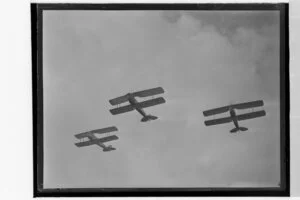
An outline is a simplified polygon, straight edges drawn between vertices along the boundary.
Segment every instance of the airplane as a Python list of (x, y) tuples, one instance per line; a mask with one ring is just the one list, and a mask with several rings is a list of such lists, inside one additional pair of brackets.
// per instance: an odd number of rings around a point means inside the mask
[(255, 101), (237, 104), (221, 107), (209, 110), (203, 112), (204, 116), (209, 116), (222, 113), (227, 112), (229, 111), (230, 115), (231, 116), (223, 118), (208, 120), (204, 122), (206, 126), (208, 126), (220, 124), (233, 122), (235, 126), (236, 127), (229, 131), (233, 133), (241, 131), (247, 131), (248, 129), (249, 128), (239, 126), (238, 120), (239, 121), (246, 120), (264, 116), (266, 115), (266, 112), (263, 110), (253, 112), (253, 111), (249, 113), (237, 115), (235, 111), (237, 109), (246, 109), (263, 106), (264, 104), (262, 100), (257, 100), (259, 101)]
[(113, 145), (111, 145), (105, 146), (103, 143), (118, 139), (119, 138), (115, 135), (108, 136), (103, 138), (98, 138), (94, 135), (97, 134), (101, 134), (115, 131), (119, 131), (118, 130), (116, 127), (112, 126), (113, 127), (102, 128), (104, 129), (98, 129), (82, 133), (77, 134), (74, 136), (78, 139), (81, 139), (86, 137), (90, 140), (88, 141), (87, 141), (76, 143), (74, 144), (78, 147), (81, 147), (93, 145), (97, 145), (101, 147), (102, 147), (104, 152), (115, 150), (117, 149), (111, 146)]
[(161, 104), (165, 103), (165, 99), (161, 97), (148, 100), (142, 102), (138, 102), (135, 97), (142, 97), (153, 96), (155, 95), (164, 93), (164, 91), (162, 87), (156, 87), (158, 88), (154, 88), (150, 89), (127, 94), (123, 96), (119, 97), (109, 100), (110, 104), (114, 106), (128, 101), (131, 104), (124, 106), (115, 108), (110, 110), (111, 114), (115, 115), (136, 110), (144, 117), (141, 120), (141, 122), (145, 122), (158, 119), (158, 117), (151, 115), (147, 115), (143, 109), (144, 108)]

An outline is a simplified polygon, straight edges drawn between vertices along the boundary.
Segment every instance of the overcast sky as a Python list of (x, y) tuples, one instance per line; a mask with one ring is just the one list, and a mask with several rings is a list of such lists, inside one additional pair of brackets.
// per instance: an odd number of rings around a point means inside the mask
[[(44, 188), (95, 187), (222, 187), (233, 186), (254, 187), (277, 186), (280, 180), (279, 81), (279, 11), (195, 11), (191, 12), (179, 11), (44, 11), (43, 32), (44, 105)], [(241, 126), (249, 127), (249, 131), (239, 135), (233, 135), (228, 132), (234, 127), (233, 123), (208, 127), (204, 125), (203, 111), (209, 109), (235, 103), (250, 101), (264, 99), (267, 116), (240, 122)], [(109, 113), (111, 107), (108, 100), (131, 92), (152, 88), (161, 86), (166, 92), (162, 95), (166, 100), (165, 104), (145, 109), (147, 113), (158, 116), (158, 120), (145, 123), (140, 122), (141, 116), (137, 111), (114, 116)], [(77, 141), (74, 135), (81, 132), (114, 125), (120, 130), (116, 133), (120, 139), (109, 143), (116, 147), (117, 151), (105, 152), (97, 145), (79, 148), (74, 145)]]

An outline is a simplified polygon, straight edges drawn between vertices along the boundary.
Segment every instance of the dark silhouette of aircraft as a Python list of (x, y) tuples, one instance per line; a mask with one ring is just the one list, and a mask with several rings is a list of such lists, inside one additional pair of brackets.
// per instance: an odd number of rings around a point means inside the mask
[(221, 107), (209, 110), (203, 112), (204, 116), (208, 116), (218, 114), (224, 113), (229, 111), (230, 115), (231, 116), (223, 118), (208, 120), (204, 122), (206, 126), (208, 126), (220, 124), (233, 122), (235, 126), (235, 127), (229, 132), (234, 133), (238, 131), (247, 131), (248, 129), (249, 128), (239, 126), (238, 120), (239, 121), (246, 120), (264, 116), (266, 115), (266, 111), (262, 110), (239, 115), (236, 114), (235, 110), (238, 109), (246, 109), (263, 106), (263, 101), (261, 100), (257, 100), (259, 101), (255, 101), (237, 104)]
[(119, 138), (115, 135), (113, 135), (101, 138), (98, 138), (94, 135), (97, 134), (101, 134), (115, 131), (119, 131), (118, 130), (116, 127), (112, 126), (113, 127), (108, 127), (106, 128), (93, 130), (91, 131), (78, 134), (74, 135), (77, 139), (81, 139), (86, 137), (90, 140), (89, 141), (85, 141), (77, 143), (74, 144), (78, 147), (81, 147), (93, 145), (97, 145), (101, 147), (102, 147), (104, 152), (115, 150), (117, 149), (115, 147), (114, 149), (111, 145), (107, 146), (106, 146), (102, 143), (108, 142), (113, 140), (117, 140)]
[(132, 111), (137, 110), (143, 117), (140, 121), (145, 122), (152, 120), (156, 120), (158, 117), (151, 115), (147, 115), (143, 109), (144, 108), (154, 106), (156, 105), (165, 103), (165, 99), (161, 97), (148, 100), (142, 102), (138, 102), (135, 97), (142, 97), (153, 96), (155, 95), (164, 93), (164, 92), (163, 88), (159, 87), (151, 89), (150, 89), (132, 93), (129, 93), (123, 96), (119, 97), (109, 100), (110, 104), (114, 106), (128, 101), (131, 104), (124, 106), (115, 108), (110, 110), (110, 112), (114, 115)]

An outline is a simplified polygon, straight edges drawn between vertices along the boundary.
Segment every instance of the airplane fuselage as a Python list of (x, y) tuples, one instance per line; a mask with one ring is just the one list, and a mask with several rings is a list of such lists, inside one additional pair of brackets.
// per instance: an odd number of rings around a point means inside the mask
[(138, 102), (135, 98), (136, 97), (134, 97), (129, 94), (128, 93), (129, 97), (128, 100), (131, 105), (144, 117), (146, 117), (147, 116), (143, 109), (138, 107), (139, 106), (135, 106), (139, 103)]
[(235, 112), (234, 109), (230, 108), (230, 115), (236, 128), (239, 128), (237, 117)]
[[(106, 146), (102, 143), (98, 142), (97, 145), (103, 148), (104, 151), (110, 148), (110, 146)], [(92, 140), (90, 141), (98, 139), (97, 137), (93, 135), (90, 135), (88, 136), (89, 140)]]

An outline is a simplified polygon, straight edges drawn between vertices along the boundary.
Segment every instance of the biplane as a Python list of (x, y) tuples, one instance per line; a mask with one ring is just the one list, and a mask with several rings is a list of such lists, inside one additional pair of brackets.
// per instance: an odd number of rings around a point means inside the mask
[(98, 138), (94, 135), (97, 134), (102, 134), (111, 132), (115, 131), (119, 131), (118, 130), (116, 127), (112, 126), (113, 127), (102, 128), (104, 129), (98, 129), (82, 133), (76, 134), (75, 137), (80, 140), (87, 137), (90, 140), (77, 143), (74, 144), (78, 147), (81, 147), (93, 145), (97, 145), (101, 147), (102, 147), (104, 152), (115, 150), (117, 149), (115, 147), (114, 149), (111, 145), (105, 146), (104, 143), (107, 142), (115, 140), (116, 140), (119, 138), (115, 135), (113, 135), (101, 138)]
[(128, 112), (135, 110), (137, 110), (143, 117), (140, 121), (145, 122), (152, 120), (156, 120), (158, 117), (151, 115), (147, 115), (143, 109), (149, 107), (165, 103), (165, 99), (162, 97), (155, 98), (141, 102), (136, 101), (136, 97), (140, 97), (142, 98), (150, 96), (152, 96), (164, 93), (164, 92), (163, 88), (159, 87), (156, 88), (154, 88), (150, 89), (127, 94), (123, 96), (119, 97), (109, 100), (110, 104), (114, 106), (122, 103), (129, 102), (129, 105), (127, 105), (120, 107), (115, 108), (110, 110), (110, 112), (114, 115), (120, 114)]
[(220, 124), (233, 122), (235, 126), (236, 127), (229, 131), (232, 133), (234, 133), (238, 131), (247, 131), (248, 129), (249, 128), (239, 126), (239, 121), (251, 119), (264, 116), (267, 114), (264, 110), (257, 111), (253, 111), (249, 113), (237, 115), (235, 111), (235, 110), (246, 109), (263, 106), (264, 104), (262, 100), (257, 100), (259, 101), (255, 101), (237, 104), (230, 105), (213, 109), (209, 110), (203, 112), (204, 116), (209, 116), (224, 113), (229, 111), (230, 116), (228, 117), (216, 119), (208, 120), (204, 122), (206, 126), (208, 126)]

